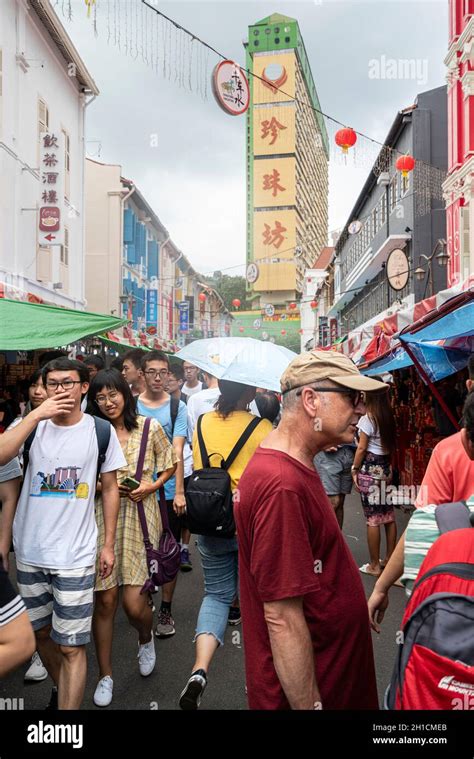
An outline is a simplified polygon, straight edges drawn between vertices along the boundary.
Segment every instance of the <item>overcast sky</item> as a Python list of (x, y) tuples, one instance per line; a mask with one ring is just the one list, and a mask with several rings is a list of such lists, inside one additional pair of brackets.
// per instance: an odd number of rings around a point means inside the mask
[[(175, 34), (167, 38), (166, 56), (170, 70), (164, 79), (161, 58), (159, 75), (143, 62), (139, 53), (140, 38), (136, 31), (142, 10), (140, 0), (97, 0), (97, 38), (94, 34), (92, 18), (87, 18), (84, 0), (72, 0), (73, 18), (71, 22), (60, 13), (67, 0), (58, 0), (56, 10), (99, 88), (100, 95), (87, 111), (87, 152), (92, 158), (122, 165), (122, 174), (136, 183), (167, 228), (176, 244), (203, 274), (220, 268), (230, 274), (242, 273), (245, 260), (245, 117), (229, 117), (218, 108), (209, 90), (207, 100), (186, 88), (188, 82), (187, 45), (176, 48)], [(398, 110), (412, 104), (417, 93), (445, 84), (444, 58), (447, 51), (448, 25), (448, 3), (443, 0), (428, 2), (404, 1), (342, 2), (336, 0), (249, 2), (192, 0), (188, 2), (151, 0), (153, 5), (230, 58), (244, 65), (245, 59), (242, 41), (247, 38), (247, 26), (277, 11), (299, 21), (323, 112), (382, 142)], [(357, 166), (332, 160), (330, 170), (329, 231), (343, 226), (370, 168), (375, 149), (361, 139), (357, 146)], [(114, 23), (119, 12), (122, 19), (121, 50), (114, 44)], [(132, 50), (124, 53), (124, 23), (128, 26)], [(211, 53), (208, 60), (208, 76), (219, 59)], [(405, 61), (412, 61), (413, 77), (407, 79)], [(154, 38), (149, 26), (149, 49)], [(198, 72), (205, 60), (202, 55), (198, 62)], [(203, 87), (207, 77), (199, 76)], [(147, 19), (153, 13), (145, 9)]]

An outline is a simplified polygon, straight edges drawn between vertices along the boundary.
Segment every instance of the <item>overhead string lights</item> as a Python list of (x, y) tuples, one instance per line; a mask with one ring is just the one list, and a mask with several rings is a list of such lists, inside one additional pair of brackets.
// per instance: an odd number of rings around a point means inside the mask
[[(140, 56), (144, 64), (181, 89), (198, 94), (203, 100), (207, 100), (211, 75), (215, 62), (210, 60), (211, 54), (222, 60), (229, 60), (227, 56), (160, 11), (151, 0), (84, 0), (88, 15), (93, 17), (94, 34), (100, 34), (100, 24), (104, 22), (107, 32), (107, 41), (135, 60)], [(285, 92), (285, 84), (276, 84), (274, 89), (287, 95), (287, 99), (313, 111), (320, 122), (324, 121), (329, 139), (330, 161), (335, 165), (345, 165), (348, 155), (354, 168), (369, 168), (378, 176), (383, 172), (395, 173), (395, 161), (404, 153), (346, 125), (315, 107), (309, 98), (295, 97)], [(415, 154), (416, 164), (409, 181), (410, 191), (416, 194), (415, 212), (420, 216), (430, 212), (433, 201), (442, 199), (442, 184), (446, 177), (446, 171), (419, 159)], [(54, 0), (54, 5), (68, 21), (72, 20), (71, 0)], [(351, 138), (341, 150), (341, 142), (334, 139), (343, 132)], [(261, 76), (241, 67), (242, 72), (251, 78), (263, 80)], [(347, 144), (348, 153), (343, 151)]]

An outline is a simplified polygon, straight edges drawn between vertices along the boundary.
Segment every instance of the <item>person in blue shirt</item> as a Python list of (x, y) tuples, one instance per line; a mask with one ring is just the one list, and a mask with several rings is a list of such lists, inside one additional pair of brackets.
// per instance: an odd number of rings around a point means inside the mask
[[(140, 415), (152, 417), (159, 422), (173, 446), (178, 459), (176, 474), (164, 484), (170, 528), (176, 540), (180, 542), (181, 525), (180, 518), (185, 512), (186, 505), (184, 487), (184, 475), (183, 450), (187, 434), (187, 409), (183, 402), (179, 400), (178, 411), (174, 423), (171, 417), (171, 396), (165, 391), (170, 369), (168, 357), (162, 351), (153, 351), (144, 354), (141, 364), (141, 371), (144, 377), (145, 391), (138, 396), (137, 410)], [(155, 631), (156, 637), (168, 637), (175, 634), (175, 625), (171, 612), (171, 605), (177, 580), (177, 576), (173, 581), (164, 585), (162, 589), (162, 601), (158, 616), (158, 623)]]

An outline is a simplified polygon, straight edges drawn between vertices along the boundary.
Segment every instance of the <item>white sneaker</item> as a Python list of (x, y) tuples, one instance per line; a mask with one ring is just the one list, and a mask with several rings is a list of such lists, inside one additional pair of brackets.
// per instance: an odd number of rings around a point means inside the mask
[(37, 682), (46, 679), (48, 675), (47, 671), (42, 662), (38, 652), (34, 652), (30, 665), (24, 676), (24, 681), (33, 681)]
[(99, 680), (94, 694), (93, 699), (95, 705), (101, 707), (105, 707), (111, 704), (113, 693), (113, 679), (109, 676), (105, 676)]
[(139, 646), (138, 659), (139, 657), (139, 670), (141, 675), (145, 677), (151, 674), (155, 668), (156, 660), (155, 646), (153, 636), (148, 643)]

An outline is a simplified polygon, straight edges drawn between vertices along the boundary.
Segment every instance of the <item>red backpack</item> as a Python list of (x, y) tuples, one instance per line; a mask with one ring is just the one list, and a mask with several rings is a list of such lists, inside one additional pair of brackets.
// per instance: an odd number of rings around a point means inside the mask
[(434, 513), (441, 535), (430, 548), (421, 566), (402, 621), (403, 643), (399, 649), (386, 699), (386, 708), (401, 710), (443, 710), (474, 709), (474, 531), (469, 511), (463, 502), (439, 505)]

